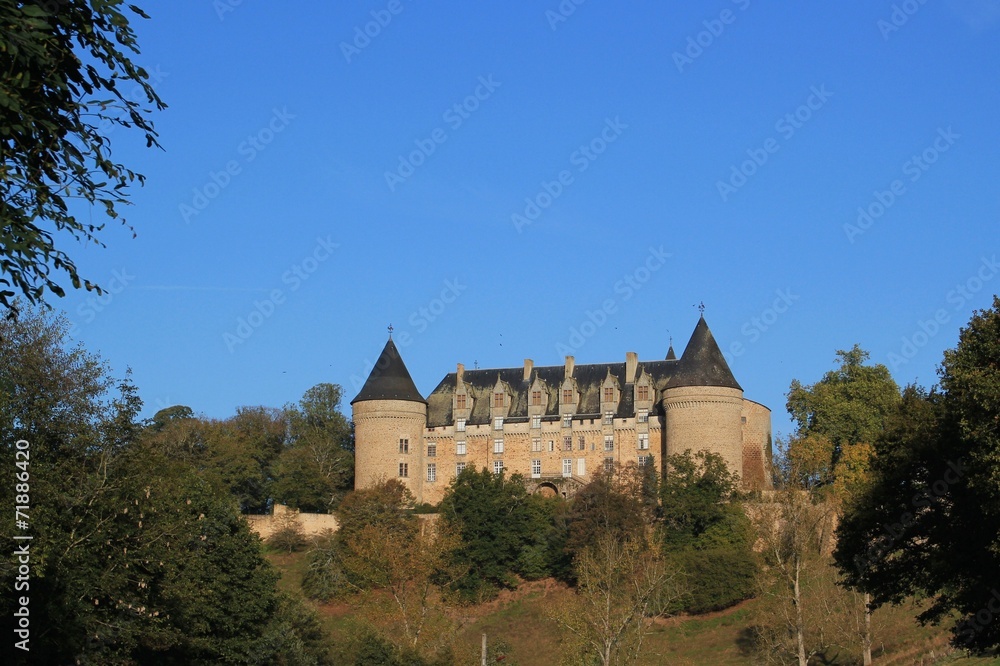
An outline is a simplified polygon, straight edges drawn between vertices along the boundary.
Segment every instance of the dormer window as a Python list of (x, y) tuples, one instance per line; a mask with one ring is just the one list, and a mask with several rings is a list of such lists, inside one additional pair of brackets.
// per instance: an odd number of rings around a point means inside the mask
[(614, 387), (605, 387), (603, 390), (603, 402), (614, 402)]
[(573, 404), (573, 390), (570, 388), (565, 388), (562, 392), (562, 404)]
[(495, 392), (494, 395), (494, 405), (493, 403), (494, 408), (500, 408), (504, 407), (504, 393), (500, 392)]
[(541, 390), (536, 390), (531, 392), (531, 406), (541, 406), (542, 402), (541, 401)]
[(649, 386), (644, 384), (637, 386), (636, 391), (636, 397), (637, 401), (649, 401)]
[(455, 408), (461, 410), (466, 409), (466, 394), (457, 394), (455, 400)]

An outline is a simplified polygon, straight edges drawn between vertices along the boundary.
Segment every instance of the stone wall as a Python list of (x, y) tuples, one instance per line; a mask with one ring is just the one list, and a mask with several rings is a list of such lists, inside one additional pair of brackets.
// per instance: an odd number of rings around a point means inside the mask
[(273, 513), (269, 515), (247, 515), (246, 518), (252, 530), (265, 540), (273, 534), (287, 515), (294, 516), (303, 529), (303, 533), (307, 536), (315, 535), (327, 530), (336, 530), (340, 527), (334, 515), (328, 514), (300, 513), (283, 505), (276, 504), (273, 508)]
[(664, 401), (666, 416), (666, 446), (668, 455), (683, 453), (687, 449), (694, 451), (705, 450), (718, 454), (725, 460), (730, 470), (743, 477), (743, 450), (741, 420), (743, 405), (742, 391), (730, 388), (693, 386), (666, 389)]

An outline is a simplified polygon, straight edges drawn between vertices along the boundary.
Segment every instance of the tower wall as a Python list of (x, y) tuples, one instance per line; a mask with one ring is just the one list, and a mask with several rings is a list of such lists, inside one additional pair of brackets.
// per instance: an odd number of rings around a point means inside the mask
[[(418, 502), (422, 500), (422, 484), (424, 469), (424, 448), (423, 435), (427, 419), (427, 407), (424, 403), (402, 400), (367, 400), (354, 403), (352, 411), (355, 428), (355, 489), (369, 487), (382, 479), (399, 479), (409, 488)], [(400, 452), (400, 438), (408, 439), (408, 452)], [(407, 475), (400, 478), (399, 463), (407, 463)]]
[(694, 452), (705, 450), (719, 454), (725, 461), (731, 471), (743, 477), (743, 451), (741, 417), (743, 405), (742, 391), (738, 389), (706, 386), (691, 386), (666, 389), (663, 403), (665, 412), (666, 450), (667, 455), (679, 454), (690, 448)]
[(750, 400), (744, 400), (742, 413), (743, 465), (743, 486), (749, 489), (771, 489), (773, 485), (771, 477), (772, 448), (771, 411), (766, 407)]

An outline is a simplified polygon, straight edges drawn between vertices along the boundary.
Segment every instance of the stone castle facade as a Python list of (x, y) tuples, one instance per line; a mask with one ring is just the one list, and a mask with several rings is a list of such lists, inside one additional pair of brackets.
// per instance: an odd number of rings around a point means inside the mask
[(654, 464), (661, 473), (663, 458), (689, 449), (717, 452), (748, 489), (770, 486), (771, 432), (770, 409), (745, 397), (702, 316), (679, 359), (671, 346), (664, 360), (639, 361), (636, 354), (628, 351), (624, 362), (580, 365), (569, 355), (562, 366), (535, 367), (530, 358), (517, 368), (466, 370), (461, 363), (425, 399), (417, 389), (390, 336), (372, 372), (351, 405), (355, 427), (355, 488), (363, 488), (383, 478), (397, 478), (407, 485), (418, 502), (438, 503), (452, 479), (466, 467), (522, 474), (534, 491), (568, 495), (591, 480), (596, 472), (619, 463)]

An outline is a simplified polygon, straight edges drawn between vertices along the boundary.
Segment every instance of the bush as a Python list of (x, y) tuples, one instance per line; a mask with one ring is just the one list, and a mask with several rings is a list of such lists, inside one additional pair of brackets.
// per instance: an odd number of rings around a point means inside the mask
[(299, 551), (308, 544), (302, 527), (297, 518), (297, 514), (289, 512), (281, 515), (275, 519), (275, 529), (267, 539), (266, 544), (272, 548), (290, 553)]
[(695, 614), (725, 609), (754, 595), (756, 582), (757, 566), (751, 554), (735, 550), (711, 549), (707, 550), (684, 550), (671, 554), (670, 560), (687, 575), (687, 592), (680, 600), (677, 610)]

